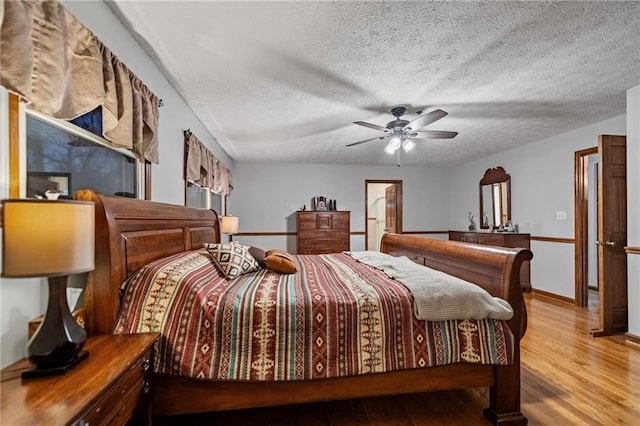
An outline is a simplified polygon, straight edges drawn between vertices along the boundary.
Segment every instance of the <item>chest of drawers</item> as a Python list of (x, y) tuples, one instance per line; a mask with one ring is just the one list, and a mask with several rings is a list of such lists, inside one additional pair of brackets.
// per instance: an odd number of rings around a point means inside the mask
[(297, 250), (298, 254), (317, 254), (332, 253), (350, 250), (350, 212), (346, 211), (303, 211), (297, 213)]

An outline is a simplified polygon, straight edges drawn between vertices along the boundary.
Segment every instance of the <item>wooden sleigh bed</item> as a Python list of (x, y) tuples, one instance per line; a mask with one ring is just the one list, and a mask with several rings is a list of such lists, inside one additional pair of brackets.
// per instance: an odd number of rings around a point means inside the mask
[[(395, 256), (404, 255), (416, 262), (472, 282), (482, 287), (492, 295), (507, 300), (513, 308), (514, 316), (507, 322), (515, 339), (513, 364), (502, 366), (459, 363), (445, 366), (404, 370), (375, 374), (312, 380), (264, 382), (242, 381), (211, 381), (168, 375), (155, 375), (153, 389), (153, 412), (158, 416), (311, 402), (473, 387), (489, 387), (490, 402), (483, 415), (493, 424), (526, 424), (527, 420), (520, 409), (520, 354), (519, 343), (526, 329), (526, 311), (519, 279), (521, 264), (533, 257), (527, 249), (507, 249), (393, 234), (386, 234), (380, 250)], [(215, 212), (147, 201), (99, 195), (90, 191), (78, 191), (76, 198), (96, 202), (96, 269), (89, 274), (85, 294), (86, 326), (90, 334), (107, 334), (113, 331), (120, 304), (119, 289), (126, 278), (133, 272), (152, 261), (177, 253), (201, 248), (203, 243), (220, 241), (219, 223)]]

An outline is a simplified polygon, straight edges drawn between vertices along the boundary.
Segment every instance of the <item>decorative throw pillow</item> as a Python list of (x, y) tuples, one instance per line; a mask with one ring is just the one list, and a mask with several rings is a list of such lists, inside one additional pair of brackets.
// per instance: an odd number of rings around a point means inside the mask
[(249, 252), (263, 269), (267, 267), (264, 261), (264, 259), (266, 256), (266, 252), (262, 249), (254, 246), (250, 246), (248, 250), (249, 250)]
[(280, 250), (269, 250), (266, 254), (264, 261), (267, 267), (273, 271), (282, 273), (289, 274), (297, 272), (297, 268), (294, 259), (292, 255), (284, 251)]
[(259, 264), (250, 254), (247, 246), (235, 243), (205, 243), (204, 246), (212, 258), (215, 265), (226, 278), (230, 279), (259, 269)]

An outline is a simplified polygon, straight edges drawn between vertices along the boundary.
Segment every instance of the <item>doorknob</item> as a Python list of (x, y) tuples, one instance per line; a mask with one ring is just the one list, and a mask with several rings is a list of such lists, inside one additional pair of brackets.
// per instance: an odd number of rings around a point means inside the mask
[(617, 245), (616, 244), (615, 241), (606, 241), (605, 240), (604, 245), (613, 247)]

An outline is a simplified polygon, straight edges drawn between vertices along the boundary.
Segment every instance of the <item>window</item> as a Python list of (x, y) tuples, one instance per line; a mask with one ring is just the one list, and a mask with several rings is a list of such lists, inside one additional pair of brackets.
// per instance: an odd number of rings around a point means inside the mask
[[(141, 198), (144, 175), (141, 164), (129, 151), (112, 147), (106, 140), (71, 123), (51, 118), (30, 111), (26, 113), (27, 185), (26, 197), (43, 196), (48, 189), (59, 192), (61, 198), (70, 198), (77, 189), (87, 188), (103, 194)], [(83, 121), (90, 124), (88, 128), (93, 131), (100, 131), (94, 127), (96, 120), (86, 116), (85, 120), (73, 120), (82, 126)]]
[(214, 210), (219, 216), (223, 215), (223, 204), (225, 200), (223, 196), (213, 192), (206, 188), (203, 188), (196, 184), (191, 182), (187, 182), (186, 191), (186, 206)]

